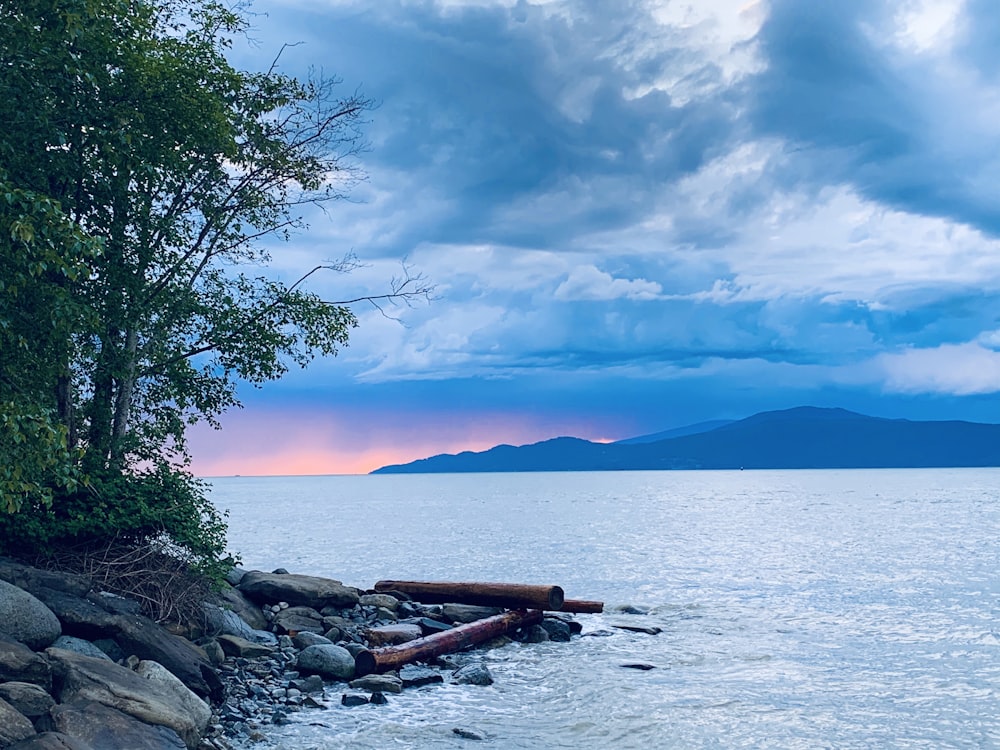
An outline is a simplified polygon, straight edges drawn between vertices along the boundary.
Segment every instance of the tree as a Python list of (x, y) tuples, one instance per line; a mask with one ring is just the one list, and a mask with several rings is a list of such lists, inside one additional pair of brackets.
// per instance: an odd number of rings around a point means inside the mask
[[(112, 532), (146, 538), (194, 514), (209, 528), (218, 521), (199, 488), (186, 473), (185, 427), (237, 405), (236, 383), (262, 384), (319, 355), (335, 355), (358, 321), (347, 305), (322, 300), (303, 283), (317, 270), (350, 270), (350, 261), (321, 265), (291, 285), (252, 271), (269, 261), (266, 244), (302, 228), (305, 207), (341, 198), (359, 177), (355, 159), (364, 145), (361, 128), (373, 102), (356, 92), (340, 97), (337, 79), (296, 80), (272, 68), (258, 73), (236, 70), (226, 59), (228, 48), (246, 30), (246, 17), (211, 0), (0, 0), (0, 180), (8, 200), (0, 246), (0, 283), (16, 285), (19, 294), (0, 309), (2, 357), (12, 365), (0, 371), (0, 408), (18, 416), (13, 435), (34, 435), (32, 451), (40, 463), (17, 459), (12, 465), (49, 469), (50, 479), (22, 485), (0, 473), (0, 490), (9, 508), (24, 507), (6, 539), (26, 538), (57, 527), (80, 538)], [(422, 279), (407, 277), (385, 297), (404, 300), (430, 292)], [(28, 343), (23, 333), (25, 318), (44, 321), (46, 336)], [(27, 364), (37, 374), (30, 389), (7, 372)], [(186, 499), (156, 498), (156, 492), (178, 492)]]

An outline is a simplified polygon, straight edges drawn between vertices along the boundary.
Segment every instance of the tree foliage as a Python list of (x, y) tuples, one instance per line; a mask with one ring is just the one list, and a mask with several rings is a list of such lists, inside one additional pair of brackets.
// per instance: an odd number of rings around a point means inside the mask
[[(302, 227), (305, 207), (342, 197), (358, 177), (354, 159), (363, 145), (360, 129), (372, 102), (355, 92), (341, 97), (336, 79), (297, 80), (272, 68), (262, 72), (237, 71), (226, 58), (230, 46), (246, 29), (246, 17), (212, 0), (0, 0), (0, 367), (0, 494), (8, 510), (18, 510), (0, 529), (7, 544), (115, 534), (147, 537), (164, 532), (200, 556), (221, 551), (218, 516), (185, 473), (184, 427), (200, 419), (210, 420), (237, 403), (237, 382), (265, 383), (318, 355), (335, 355), (357, 321), (348, 306), (323, 300), (299, 281), (287, 284), (258, 272), (269, 261), (267, 246)], [(390, 297), (426, 294), (418, 279), (407, 279)], [(198, 519), (207, 549), (184, 524)]]

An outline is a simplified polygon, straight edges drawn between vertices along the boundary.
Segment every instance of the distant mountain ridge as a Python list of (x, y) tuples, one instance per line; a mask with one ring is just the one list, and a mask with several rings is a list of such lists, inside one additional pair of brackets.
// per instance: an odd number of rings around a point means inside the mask
[(684, 469), (900, 468), (1000, 466), (1000, 425), (957, 421), (915, 421), (872, 417), (845, 410), (804, 406), (786, 410), (763, 412), (734, 422), (706, 423), (607, 444), (569, 437), (560, 437), (525, 446), (498, 445), (486, 451), (439, 455), (404, 464), (381, 467), (371, 473), (437, 473)]

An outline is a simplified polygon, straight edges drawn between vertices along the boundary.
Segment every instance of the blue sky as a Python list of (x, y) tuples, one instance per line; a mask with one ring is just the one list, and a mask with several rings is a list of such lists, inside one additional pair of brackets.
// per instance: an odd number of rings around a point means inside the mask
[(553, 1), (455, 0), (261, 0), (254, 4), (253, 44), (236, 44), (233, 60), (243, 68), (265, 68), (285, 42), (282, 70), (302, 76), (311, 68), (342, 77), (345, 93), (358, 88), (379, 102), (366, 131), (371, 149), (360, 158), (368, 179), (288, 244), (274, 247), (272, 273), (291, 280), (317, 262), (354, 252), (366, 265), (348, 276), (320, 278), (313, 288), (334, 300), (383, 291), (404, 260), (437, 286), (436, 301), (393, 310), (394, 319), (359, 306), (360, 326), (342, 355), (243, 396), (247, 408), (223, 418), (223, 432), (194, 431), (195, 470), (204, 473), (331, 473), (366, 471), (388, 462), (570, 434), (592, 439), (617, 439), (696, 422), (806, 404), (844, 407), (879, 416), (1000, 422), (1000, 15), (988, 0)]

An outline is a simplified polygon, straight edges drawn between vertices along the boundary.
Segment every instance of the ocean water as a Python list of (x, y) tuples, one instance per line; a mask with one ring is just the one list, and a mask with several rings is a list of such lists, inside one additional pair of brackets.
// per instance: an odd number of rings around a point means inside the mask
[[(700, 748), (995, 748), (1000, 740), (1000, 470), (880, 470), (561, 473), (355, 476), (213, 479), (213, 500), (230, 513), (230, 542), (248, 568), (275, 569), (333, 577), (364, 589), (380, 579), (503, 581), (561, 585), (569, 598), (603, 600), (603, 615), (579, 615), (585, 634), (571, 643), (516, 644), (481, 654), (497, 681), (490, 687), (439, 685), (406, 691), (384, 706), (340, 707), (338, 688), (327, 688), (331, 709), (298, 712), (289, 726), (267, 727), (264, 748)], [(663, 631), (654, 636), (613, 629), (614, 624), (657, 626)], [(457, 736), (454, 727), (476, 731), (488, 739), (480, 743)], [(630, 616), (614, 609), (628, 603), (647, 612)], [(642, 672), (621, 666), (638, 661), (655, 667)]]

